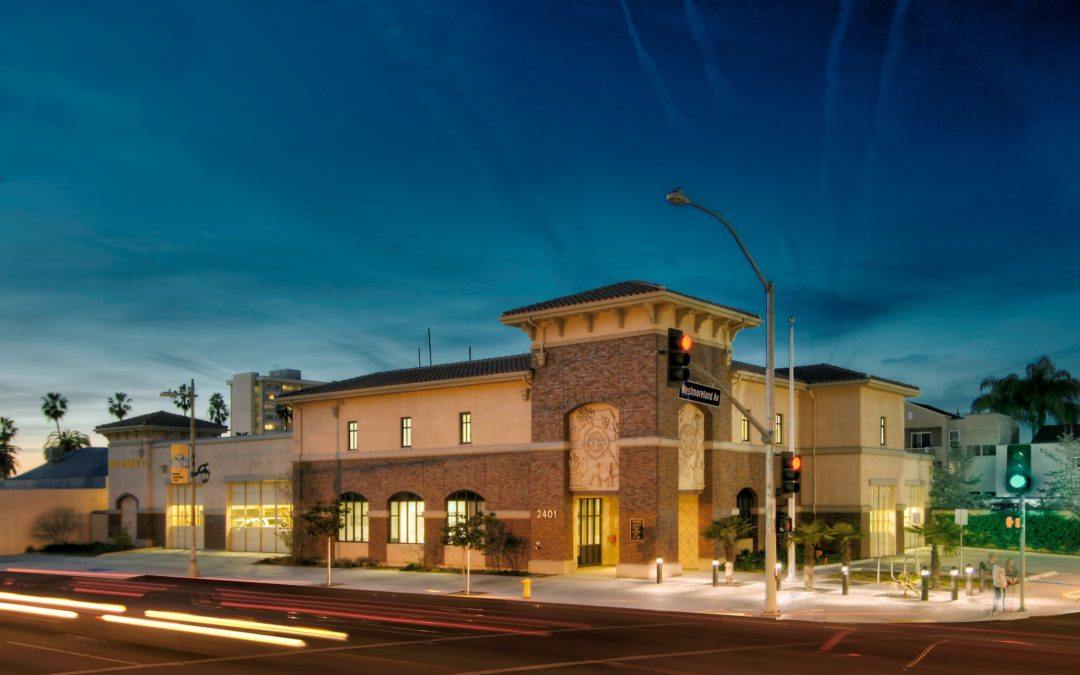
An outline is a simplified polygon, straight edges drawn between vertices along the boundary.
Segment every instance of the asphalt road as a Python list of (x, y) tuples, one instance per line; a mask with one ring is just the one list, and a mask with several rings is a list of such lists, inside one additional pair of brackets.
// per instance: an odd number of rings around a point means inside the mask
[[(77, 619), (22, 615), (0, 608), (0, 673), (109, 673), (113, 672), (240, 673), (494, 673), (527, 672), (591, 673), (602, 672), (717, 673), (755, 672), (820, 673), (914, 672), (919, 673), (1072, 673), (1080, 659), (1080, 615), (972, 624), (903, 624), (843, 625), (490, 600), (439, 595), (402, 594), (156, 577), (116, 578), (2, 572), (0, 576), (0, 603), (31, 604), (4, 594), (28, 595), (125, 605), (125, 612), (77, 608)], [(347, 633), (346, 640), (279, 634), (306, 642), (302, 647), (270, 645), (216, 636), (187, 620), (173, 622), (195, 627), (194, 634), (105, 621), (103, 614), (146, 620), (146, 610), (261, 622), (287, 628), (314, 627)], [(268, 629), (237, 629), (260, 635), (272, 635)]]

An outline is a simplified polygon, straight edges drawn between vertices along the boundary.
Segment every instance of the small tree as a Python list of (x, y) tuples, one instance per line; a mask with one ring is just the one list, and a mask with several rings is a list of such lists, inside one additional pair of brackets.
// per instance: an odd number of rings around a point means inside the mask
[(189, 384), (185, 383), (178, 386), (175, 390), (177, 394), (172, 400), (174, 405), (186, 414), (191, 409), (192, 403), (192, 390)]
[(465, 567), (465, 592), (467, 596), (471, 591), (471, 550), (484, 550), (487, 538), (485, 532), (485, 515), (481, 512), (464, 519), (458, 518), (454, 524), (444, 527), (443, 543), (452, 546), (464, 547)]
[(45, 417), (53, 421), (56, 425), (57, 434), (60, 434), (60, 421), (66, 414), (68, 407), (68, 399), (58, 392), (49, 392), (42, 399), (42, 412)]
[(108, 411), (110, 415), (121, 421), (129, 414), (132, 409), (132, 405), (130, 397), (125, 392), (117, 392), (112, 396), (108, 398)]
[(229, 410), (221, 393), (213, 393), (208, 401), (208, 415), (211, 421), (217, 424), (225, 424), (229, 416)]
[(331, 587), (333, 558), (332, 550), (333, 540), (343, 525), (341, 507), (338, 499), (327, 503), (318, 502), (302, 515), (303, 525), (306, 533), (316, 538), (325, 537), (327, 549), (326, 560), (327, 567), (326, 572), (326, 585)]
[(974, 460), (974, 456), (954, 441), (948, 450), (942, 466), (933, 466), (932, 471), (932, 480), (930, 492), (930, 500), (933, 508), (978, 508), (984, 505), (982, 500), (972, 493), (971, 488), (980, 482), (981, 475), (970, 476), (971, 466)]
[(912, 526), (905, 529), (922, 537), (924, 541), (931, 549), (931, 586), (937, 588), (939, 580), (941, 565), (940, 557), (942, 553), (948, 555), (954, 553), (959, 547), (961, 527), (951, 520), (945, 519), (939, 516), (921, 526)]
[(798, 525), (795, 529), (787, 534), (788, 540), (796, 545), (804, 547), (804, 561), (805, 585), (808, 590), (813, 590), (815, 552), (828, 540), (832, 538), (831, 529), (823, 520), (814, 520), (810, 522)]
[(512, 571), (517, 572), (520, 568), (521, 554), (526, 542), (524, 538), (513, 533), (504, 522), (500, 520), (492, 513), (486, 513), (484, 517), (484, 525), (485, 539), (483, 547), (483, 552), (493, 563), (495, 567), (500, 569), (504, 566), (508, 566)]
[(64, 544), (79, 527), (79, 514), (71, 507), (57, 506), (37, 516), (32, 526), (31, 535), (34, 539), (49, 544)]
[(18, 466), (18, 453), (20, 448), (12, 443), (12, 440), (19, 430), (12, 419), (5, 417), (0, 417), (0, 481), (14, 476), (17, 472)]
[(734, 563), (737, 553), (737, 542), (750, 536), (754, 528), (749, 521), (737, 515), (713, 520), (703, 533), (705, 537), (717, 542), (721, 549), (725, 560), (725, 575), (727, 585), (732, 585), (733, 581)]
[(69, 452), (90, 446), (89, 438), (86, 435), (78, 431), (72, 430), (65, 430), (58, 432), (52, 432), (47, 436), (44, 449), (47, 462), (50, 457), (50, 450), (58, 458)]
[(1074, 437), (1070, 434), (1065, 434), (1059, 440), (1059, 448), (1043, 450), (1062, 467), (1045, 475), (1045, 484), (1040, 493), (1040, 504), (1043, 508), (1070, 511), (1075, 514), (1080, 514), (1080, 439)]
[(862, 536), (857, 527), (849, 522), (842, 521), (833, 525), (830, 529), (830, 537), (833, 541), (838, 542), (841, 561), (843, 565), (850, 565), (852, 544), (861, 539)]

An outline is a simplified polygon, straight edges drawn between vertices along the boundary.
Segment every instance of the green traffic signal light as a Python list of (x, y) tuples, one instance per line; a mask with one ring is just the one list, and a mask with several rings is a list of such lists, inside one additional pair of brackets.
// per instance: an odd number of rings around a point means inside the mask
[(1031, 487), (1031, 445), (1026, 445), (1007, 445), (1005, 485), (1007, 491), (1018, 494), (1028, 492)]

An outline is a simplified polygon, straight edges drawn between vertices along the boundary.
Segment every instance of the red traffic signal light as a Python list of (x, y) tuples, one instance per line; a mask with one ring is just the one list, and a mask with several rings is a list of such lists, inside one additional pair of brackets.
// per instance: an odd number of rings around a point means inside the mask
[(791, 452), (783, 452), (781, 455), (781, 461), (780, 484), (777, 490), (777, 494), (795, 494), (800, 492), (801, 486), (801, 458), (793, 456)]
[(680, 384), (690, 378), (689, 366), (691, 357), (690, 350), (693, 345), (693, 338), (677, 329), (668, 329), (668, 347), (667, 351), (668, 371), (668, 384)]

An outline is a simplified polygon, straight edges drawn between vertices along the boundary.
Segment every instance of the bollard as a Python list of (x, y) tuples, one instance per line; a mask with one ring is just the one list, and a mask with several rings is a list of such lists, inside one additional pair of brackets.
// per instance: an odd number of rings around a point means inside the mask
[(924, 567), (921, 571), (921, 601), (928, 601), (929, 591), (930, 571)]
[(522, 581), (523, 588), (522, 595), (523, 599), (531, 599), (531, 578), (523, 578)]
[(844, 565), (841, 567), (842, 579), (841, 577), (842, 585), (842, 595), (849, 595), (849, 574), (850, 570), (848, 565)]
[(965, 568), (966, 578), (966, 595), (971, 597), (974, 593), (973, 586), (973, 575), (974, 569), (970, 564)]
[(662, 577), (663, 575), (662, 570), (663, 560), (660, 556), (656, 560), (656, 583), (658, 584), (662, 583)]
[(984, 579), (986, 571), (985, 562), (980, 562), (978, 582), (978, 593), (981, 594), (983, 593), (984, 583)]
[(775, 566), (776, 588), (778, 592), (781, 590), (781, 579), (783, 568), (782, 563), (777, 562)]
[(955, 602), (958, 598), (959, 586), (959, 572), (955, 567), (950, 568), (951, 586), (951, 600)]
[(719, 584), (719, 567), (720, 565), (719, 560), (715, 559), (712, 562), (712, 586), (717, 587)]

